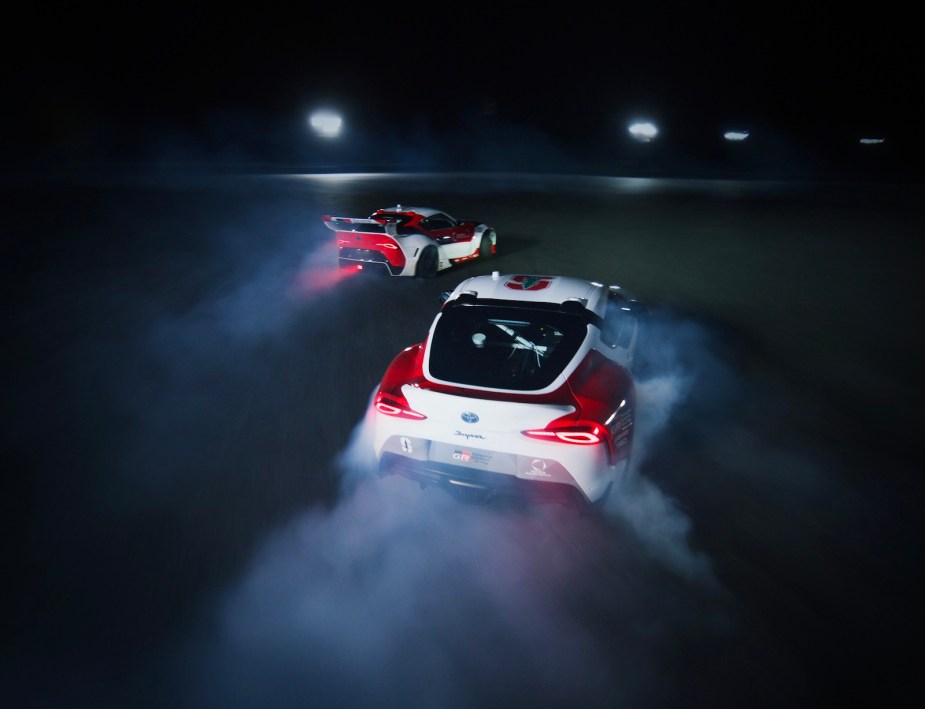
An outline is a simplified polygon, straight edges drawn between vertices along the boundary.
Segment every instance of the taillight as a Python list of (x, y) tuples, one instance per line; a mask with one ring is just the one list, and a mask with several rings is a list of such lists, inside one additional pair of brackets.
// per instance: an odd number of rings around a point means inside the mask
[(579, 425), (557, 428), (522, 430), (523, 435), (540, 440), (546, 440), (583, 445), (592, 445), (607, 441), (610, 437), (605, 428), (595, 424)]
[(546, 428), (525, 430), (521, 433), (534, 439), (560, 443), (565, 443), (577, 445), (591, 445), (604, 444), (610, 461), (616, 460), (616, 451), (613, 439), (607, 427), (592, 421), (578, 421), (565, 419), (551, 422)]
[(390, 416), (414, 420), (422, 420), (428, 418), (424, 415), (411, 409), (406, 399), (400, 395), (387, 394), (380, 392), (375, 399), (375, 408), (381, 413)]

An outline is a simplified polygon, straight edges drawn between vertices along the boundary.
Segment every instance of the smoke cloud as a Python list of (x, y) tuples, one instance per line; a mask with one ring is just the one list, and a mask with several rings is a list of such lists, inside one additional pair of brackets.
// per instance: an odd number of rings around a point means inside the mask
[[(643, 472), (646, 459), (690, 394), (696, 373), (686, 370), (682, 360), (704, 355), (691, 350), (695, 327), (684, 336), (666, 326), (650, 332), (650, 344), (661, 338), (659, 357), (646, 362), (647, 375), (639, 384), (639, 417), (634, 470), (618, 485), (603, 518), (580, 518), (570, 509), (554, 505), (523, 510), (461, 504), (436, 488), (422, 489), (404, 478), (377, 478), (366, 423), (361, 420), (335, 462), (342, 475), (342, 499), (330, 508), (311, 508), (269, 536), (239, 582), (225, 591), (208, 616), (202, 635), (181, 657), (173, 676), (189, 706), (318, 705), (367, 706), (371, 704), (458, 707), (506, 703), (657, 706), (679, 700), (680, 687), (672, 665), (673, 646), (691, 635), (723, 637), (729, 629), (708, 557), (688, 546), (691, 521)], [(665, 573), (678, 583), (664, 584)]]

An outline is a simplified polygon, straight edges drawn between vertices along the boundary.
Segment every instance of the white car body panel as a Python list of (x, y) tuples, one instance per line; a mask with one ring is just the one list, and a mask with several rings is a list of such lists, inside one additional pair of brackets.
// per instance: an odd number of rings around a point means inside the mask
[[(517, 493), (560, 492), (582, 505), (603, 499), (615, 477), (629, 465), (635, 398), (628, 370), (635, 345), (635, 317), (620, 347), (602, 341), (606, 326), (602, 317), (625, 302), (630, 310), (634, 301), (620, 297), (621, 288), (569, 277), (495, 274), (466, 279), (449, 294), (443, 309), (436, 315), (425, 342), (405, 349), (386, 373), (367, 415), (374, 452), (383, 473), (399, 472), (422, 482), (481, 491), (499, 488)], [(511, 388), (492, 388), (461, 380), (440, 379), (432, 371), (432, 359), (438, 356), (435, 343), (445, 314), (451, 306), (460, 318), (481, 318), (473, 339), (482, 338), (483, 324), (517, 323), (491, 316), (515, 314), (525, 328), (532, 325), (527, 319), (536, 315), (547, 331), (538, 342), (550, 342), (550, 360), (534, 354), (538, 346), (502, 328), (493, 349), (479, 342), (471, 357), (453, 343), (447, 363), (458, 360), (482, 373), (482, 356), (524, 356), (537, 373), (550, 366), (542, 376), (553, 380), (541, 388)], [(552, 354), (557, 346), (568, 360), (562, 367)], [(560, 322), (565, 330), (548, 339)], [(393, 366), (399, 384), (391, 389)]]
[[(369, 217), (361, 218), (324, 216), (323, 223), (337, 234), (340, 265), (354, 265), (360, 268), (384, 268), (393, 276), (415, 277), (419, 274), (418, 270), (422, 255), (427, 247), (435, 247), (437, 252), (437, 272), (444, 271), (463, 261), (479, 258), (483, 240), (489, 240), (489, 254), (497, 249), (497, 234), (490, 226), (472, 221), (458, 220), (444, 211), (426, 207), (412, 207), (398, 205), (378, 210)], [(444, 218), (454, 225), (437, 232), (446, 236), (438, 239), (424, 233), (408, 233), (409, 229), (396, 229), (396, 223), (382, 220), (394, 217), (403, 219), (409, 214), (417, 225), (423, 220), (436, 217)], [(390, 251), (400, 251), (405, 260), (401, 266), (383, 262), (382, 255), (388, 255)], [(381, 234), (384, 238), (376, 239)]]
[[(522, 430), (543, 427), (550, 421), (573, 411), (575, 407), (491, 401), (430, 392), (408, 386), (404, 390), (412, 407), (429, 417), (425, 420), (410, 422), (376, 413), (373, 441), (378, 455), (388, 451), (410, 455), (419, 455), (422, 460), (471, 468), (529, 480), (539, 480), (577, 486), (593, 499), (600, 495), (613, 474), (601, 445), (592, 449), (530, 439), (522, 434)], [(480, 420), (469, 425), (460, 417), (467, 412), (475, 412)]]

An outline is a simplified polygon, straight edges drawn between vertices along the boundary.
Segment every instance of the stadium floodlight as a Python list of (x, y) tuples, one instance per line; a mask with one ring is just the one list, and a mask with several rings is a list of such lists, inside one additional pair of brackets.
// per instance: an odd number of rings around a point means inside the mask
[(333, 111), (324, 110), (314, 112), (310, 117), (309, 123), (314, 132), (321, 137), (328, 138), (334, 138), (339, 136), (343, 128), (343, 120), (341, 116)]
[(658, 129), (652, 122), (646, 121), (638, 121), (629, 125), (628, 130), (631, 136), (639, 142), (650, 142), (655, 138), (658, 133)]
[(741, 142), (746, 140), (749, 136), (749, 132), (746, 130), (731, 130), (724, 133), (725, 140), (732, 142)]

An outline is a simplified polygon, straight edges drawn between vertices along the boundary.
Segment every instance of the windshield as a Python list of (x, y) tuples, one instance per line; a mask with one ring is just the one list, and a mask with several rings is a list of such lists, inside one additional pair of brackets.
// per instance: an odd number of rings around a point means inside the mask
[(587, 333), (588, 326), (579, 316), (552, 310), (522, 307), (464, 305), (449, 305), (442, 313), (433, 334), (428, 365), (431, 376), (444, 381), (488, 388), (530, 391), (542, 389), (550, 385), (576, 354)]

